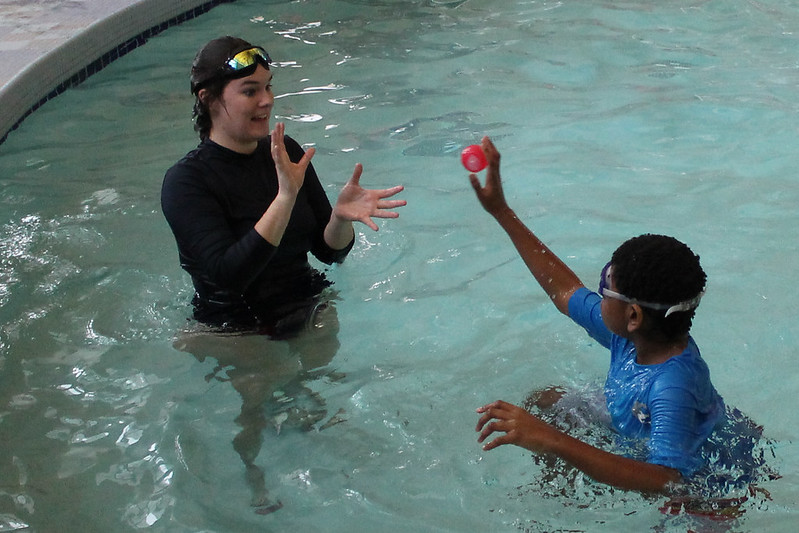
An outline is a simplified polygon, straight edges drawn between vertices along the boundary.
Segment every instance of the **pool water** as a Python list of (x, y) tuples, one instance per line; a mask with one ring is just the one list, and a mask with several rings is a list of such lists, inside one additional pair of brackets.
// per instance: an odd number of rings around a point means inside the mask
[[(795, 531), (799, 493), (799, 410), (795, 409), (799, 378), (792, 370), (799, 339), (794, 312), (799, 216), (797, 135), (799, 8), (794, 2), (460, 0), (307, 0), (299, 1), (237, 1), (166, 32), (36, 111), (0, 147), (0, 531), (458, 531)], [(725, 401), (764, 427), (761, 449), (774, 476), (757, 479), (757, 490), (729, 493), (747, 499), (730, 514), (669, 513), (668, 499), (610, 489), (519, 448), (505, 447), (485, 453), (477, 443), (475, 408), (498, 398), (521, 404), (531, 391), (554, 384), (590, 391), (605, 378), (607, 354), (551, 306), (496, 223), (480, 208), (458, 159), (459, 151), (488, 133), (501, 150), (506, 194), (518, 215), (591, 286), (618, 243), (644, 232), (672, 234), (699, 252), (710, 282), (692, 330)], [(292, 342), (202, 335), (189, 320), (190, 280), (179, 268), (174, 241), (159, 210), (160, 183), (165, 169), (195, 145), (187, 71), (196, 50), (210, 37), (236, 34), (265, 46), (275, 61), (276, 119), (286, 121), (289, 135), (317, 149), (314, 163), (333, 200), (359, 161), (369, 188), (404, 183), (409, 206), (375, 233), (360, 225), (353, 254), (326, 274), (335, 282), (336, 299), (320, 329)], [(284, 507), (266, 515), (259, 498)], [(254, 458), (248, 471), (239, 452)]]

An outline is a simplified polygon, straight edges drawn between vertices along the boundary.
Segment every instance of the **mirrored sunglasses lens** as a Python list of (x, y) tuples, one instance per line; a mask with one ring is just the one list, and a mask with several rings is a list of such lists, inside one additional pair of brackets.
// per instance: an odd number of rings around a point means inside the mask
[(243, 52), (238, 54), (227, 63), (229, 67), (235, 71), (241, 70), (250, 66), (255, 62), (254, 58), (250, 55)]
[(250, 67), (255, 64), (258, 58), (261, 58), (266, 64), (270, 63), (270, 58), (265, 52), (257, 48), (253, 48), (251, 49), (240, 52), (227, 62), (227, 64), (232, 70), (237, 71)]

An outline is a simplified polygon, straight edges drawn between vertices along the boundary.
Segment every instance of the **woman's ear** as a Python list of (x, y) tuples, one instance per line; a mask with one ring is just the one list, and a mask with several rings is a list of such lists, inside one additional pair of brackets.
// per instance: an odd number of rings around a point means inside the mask
[(209, 103), (208, 100), (208, 94), (209, 94), (207, 89), (203, 88), (198, 91), (197, 96), (198, 99), (201, 103), (207, 107)]

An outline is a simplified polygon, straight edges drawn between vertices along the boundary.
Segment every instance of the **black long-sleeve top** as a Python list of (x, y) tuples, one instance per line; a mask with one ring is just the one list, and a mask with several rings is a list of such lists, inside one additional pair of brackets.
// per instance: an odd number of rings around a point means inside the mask
[[(313, 167), (309, 165), (303, 185), (299, 192), (286, 230), (279, 246), (273, 246), (255, 231), (254, 227), (278, 193), (278, 182), (269, 139), (264, 139), (252, 154), (240, 154), (206, 139), (166, 172), (161, 197), (162, 209), (176, 239), (181, 266), (191, 275), (195, 290), (195, 315), (198, 319), (216, 324), (239, 322), (246, 326), (277, 320), (281, 314), (292, 311), (295, 302), (303, 302), (318, 295), (329, 282), (308, 263), (308, 251), (324, 263), (342, 262), (351, 249), (352, 242), (343, 250), (334, 250), (325, 243), (323, 233), (333, 210)], [(285, 136), (286, 149), (292, 162), (299, 161), (304, 153), (299, 143)]]

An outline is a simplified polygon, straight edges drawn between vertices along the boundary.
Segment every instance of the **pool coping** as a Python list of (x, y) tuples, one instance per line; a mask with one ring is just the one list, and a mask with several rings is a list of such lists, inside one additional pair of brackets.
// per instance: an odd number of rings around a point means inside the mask
[(230, 0), (128, 0), (127, 4), (107, 16), (88, 22), (87, 26), (37, 58), (11, 77), (0, 89), (0, 144), (21, 124), (24, 119), (46, 102), (68, 89), (77, 85), (115, 60), (144, 43), (158, 33), (207, 12), (215, 6), (236, 1)]

